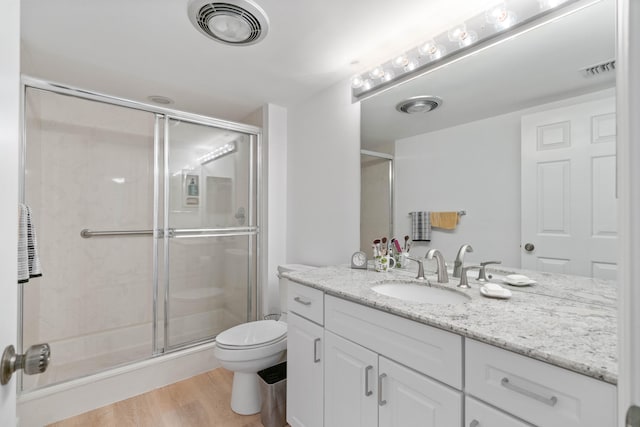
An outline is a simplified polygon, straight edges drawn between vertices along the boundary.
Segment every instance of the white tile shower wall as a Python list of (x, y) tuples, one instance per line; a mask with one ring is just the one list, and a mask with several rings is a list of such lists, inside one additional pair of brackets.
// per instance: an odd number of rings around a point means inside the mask
[[(48, 340), (54, 348), (57, 342), (80, 336), (88, 336), (108, 330), (151, 323), (152, 241), (150, 237), (123, 237), (83, 239), (79, 233), (83, 227), (97, 230), (128, 229), (148, 229), (152, 228), (153, 188), (153, 115), (145, 113), (38, 91), (30, 92), (28, 106), (38, 110), (38, 120), (28, 113), (29, 127), (27, 134), (26, 202), (34, 208), (44, 275), (25, 286), (24, 339), (25, 345)], [(89, 338), (84, 348), (85, 356), (91, 357), (95, 351)], [(51, 367), (67, 362), (56, 356)], [(149, 339), (149, 328), (141, 340)]]

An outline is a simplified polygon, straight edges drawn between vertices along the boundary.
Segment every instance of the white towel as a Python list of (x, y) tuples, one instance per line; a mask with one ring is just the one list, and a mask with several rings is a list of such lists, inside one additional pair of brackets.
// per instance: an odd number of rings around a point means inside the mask
[(430, 216), (430, 212), (421, 211), (416, 212), (410, 212), (412, 225), (411, 229), (412, 237), (412, 241), (430, 241), (431, 227)]
[(42, 276), (41, 267), (38, 253), (38, 249), (35, 229), (32, 222), (31, 215), (31, 209), (26, 205), (20, 203), (19, 208), (18, 247), (18, 283), (24, 283), (28, 282), (30, 278), (38, 277)]

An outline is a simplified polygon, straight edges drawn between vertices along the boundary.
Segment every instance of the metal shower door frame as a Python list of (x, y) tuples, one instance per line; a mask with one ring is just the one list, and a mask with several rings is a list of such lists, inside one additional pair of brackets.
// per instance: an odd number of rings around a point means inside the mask
[[(163, 132), (160, 128), (171, 118), (203, 125), (226, 129), (249, 135), (251, 144), (251, 162), (256, 166), (251, 168), (251, 194), (255, 194), (255, 230), (251, 230), (251, 234), (256, 236), (255, 253), (250, 253), (254, 260), (256, 274), (249, 286), (247, 320), (252, 320), (261, 315), (262, 289), (266, 267), (261, 258), (266, 248), (266, 242), (261, 231), (263, 222), (266, 218), (262, 179), (264, 174), (262, 138), (262, 131), (259, 127), (223, 120), (130, 100), (68, 85), (23, 75), (21, 79), (21, 132), (19, 170), (19, 200), (24, 203), (25, 197), (26, 148), (26, 93), (28, 88), (38, 89), (75, 98), (94, 101), (146, 112), (154, 114), (154, 164), (153, 265), (152, 302), (153, 306), (152, 337), (152, 348), (146, 360), (168, 353), (212, 341), (207, 339), (185, 344), (171, 348), (158, 344), (158, 315), (160, 272), (159, 242), (161, 238), (165, 246), (168, 235), (160, 224), (167, 219), (160, 216), (160, 179), (165, 173)], [(21, 287), (18, 296), (18, 334), (17, 351), (23, 352), (23, 312), (24, 296)], [(18, 378), (18, 389), (22, 391), (22, 374)]]
[[(164, 131), (162, 145), (156, 151), (156, 158), (162, 152), (161, 161), (163, 166), (159, 169), (157, 177), (162, 173), (163, 193), (162, 221), (154, 217), (154, 229), (159, 235), (154, 241), (155, 252), (157, 249), (159, 239), (163, 239), (163, 269), (164, 277), (162, 281), (164, 290), (163, 312), (163, 338), (162, 347), (157, 344), (157, 329), (154, 332), (154, 351), (161, 353), (171, 352), (202, 343), (210, 342), (213, 338), (205, 338), (175, 345), (170, 345), (169, 333), (170, 329), (169, 314), (170, 310), (170, 266), (169, 241), (174, 238), (229, 237), (248, 236), (248, 284), (246, 321), (256, 320), (260, 313), (261, 287), (261, 264), (260, 259), (261, 239), (260, 226), (262, 205), (260, 180), (256, 178), (261, 176), (262, 171), (261, 138), (261, 132), (252, 132), (252, 127), (231, 129), (225, 126), (221, 126), (210, 121), (204, 121), (173, 114), (165, 114), (162, 118)], [(250, 201), (248, 208), (247, 216), (249, 223), (247, 227), (176, 229), (168, 227), (170, 192), (169, 150), (171, 139), (169, 122), (175, 120), (203, 126), (233, 130), (249, 136), (249, 188), (248, 192)], [(154, 195), (154, 201), (157, 205), (154, 213), (160, 212), (159, 199), (160, 191)], [(154, 294), (157, 295), (161, 279), (156, 278)], [(252, 240), (255, 236), (256, 253), (254, 255)], [(154, 263), (159, 262), (159, 252), (153, 253), (158, 259), (154, 259)], [(156, 320), (159, 313), (157, 311), (153, 314)], [(161, 271), (158, 263), (155, 272)], [(255, 276), (250, 273), (252, 264)], [(154, 302), (154, 311), (157, 307), (157, 302)], [(157, 328), (157, 321), (153, 324)], [(255, 194), (255, 203), (252, 202)], [(161, 181), (157, 178), (154, 182)]]

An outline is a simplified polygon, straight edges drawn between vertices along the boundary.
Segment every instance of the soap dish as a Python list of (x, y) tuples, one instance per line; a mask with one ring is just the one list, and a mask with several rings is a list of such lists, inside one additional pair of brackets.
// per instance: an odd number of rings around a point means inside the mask
[(504, 288), (499, 285), (491, 283), (487, 283), (486, 285), (480, 287), (480, 294), (488, 298), (507, 299), (511, 298), (512, 294), (510, 290)]
[(513, 274), (505, 277), (503, 280), (504, 283), (514, 286), (528, 286), (538, 283), (534, 280), (533, 280), (526, 276), (517, 274)]

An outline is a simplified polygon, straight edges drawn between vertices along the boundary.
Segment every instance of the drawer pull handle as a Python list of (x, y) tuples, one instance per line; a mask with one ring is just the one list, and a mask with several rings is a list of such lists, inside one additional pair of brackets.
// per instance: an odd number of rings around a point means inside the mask
[(312, 304), (311, 301), (306, 301), (301, 298), (297, 296), (297, 297), (294, 298), (294, 302), (295, 301), (306, 306), (310, 306)]
[(374, 393), (373, 392), (369, 387), (369, 372), (373, 370), (373, 367), (374, 366), (370, 365), (365, 368), (365, 396), (370, 396)]
[(318, 344), (319, 344), (321, 340), (320, 338), (316, 338), (314, 341), (314, 363), (319, 363), (321, 359), (320, 358), (318, 355)]
[(383, 379), (387, 377), (387, 374), (384, 373), (378, 376), (378, 402), (379, 406), (383, 406), (387, 404), (387, 401), (382, 399), (382, 383)]
[(469, 427), (478, 427), (480, 426), (480, 422), (474, 419), (474, 421), (473, 419), (469, 425)]
[(503, 377), (501, 381), (501, 385), (506, 388), (513, 391), (534, 399), (546, 404), (550, 406), (555, 406), (558, 400), (556, 396), (553, 396), (549, 398), (540, 395), (536, 393), (521, 387), (515, 385), (511, 383), (507, 377)]

